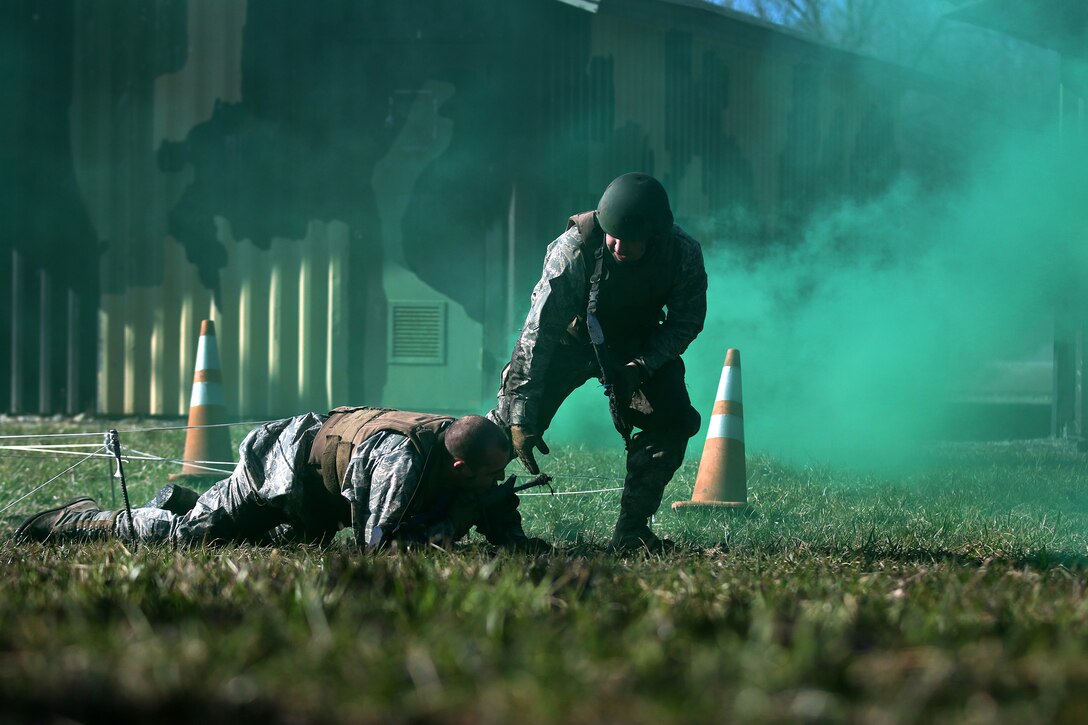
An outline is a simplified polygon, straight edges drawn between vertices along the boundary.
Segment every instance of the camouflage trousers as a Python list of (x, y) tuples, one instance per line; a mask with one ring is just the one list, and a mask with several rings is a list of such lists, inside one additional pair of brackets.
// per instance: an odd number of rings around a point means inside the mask
[[(660, 505), (664, 489), (682, 463), (688, 441), (699, 429), (701, 420), (697, 411), (691, 405), (685, 382), (685, 368), (681, 359), (676, 358), (659, 369), (642, 384), (632, 406), (624, 412), (624, 418), (639, 430), (633, 435), (627, 452), (626, 471), (617, 527), (644, 526)], [(539, 404), (535, 432), (544, 434), (560, 406), (572, 392), (601, 373), (591, 346), (565, 341), (557, 346), (549, 367)], [(487, 416), (508, 430), (510, 425), (500, 405)], [(504, 369), (502, 385), (507, 381)]]
[[(326, 416), (317, 414), (305, 415), (267, 423), (249, 433), (239, 446), (239, 462), (232, 473), (199, 496), (194, 507), (187, 514), (179, 515), (164, 509), (151, 507), (133, 509), (133, 529), (138, 540), (184, 544), (223, 543), (268, 543), (282, 537), (292, 540), (315, 541), (331, 537), (343, 523), (348, 507), (346, 499), (338, 502), (324, 487), (320, 475), (307, 461), (312, 443)], [(116, 535), (129, 535), (128, 518), (123, 514), (116, 519)]]

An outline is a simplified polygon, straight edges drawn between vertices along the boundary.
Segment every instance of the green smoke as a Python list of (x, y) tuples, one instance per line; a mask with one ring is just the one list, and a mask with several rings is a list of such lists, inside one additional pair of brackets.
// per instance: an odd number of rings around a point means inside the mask
[[(685, 355), (692, 401), (704, 416), (703, 431), (692, 442), (688, 458), (699, 455), (726, 348), (739, 348), (742, 354), (747, 449), (790, 459), (866, 465), (916, 460), (921, 443), (956, 434), (947, 402), (987, 387), (988, 362), (1032, 358), (1052, 340), (1054, 317), (1088, 309), (1083, 279), (1088, 267), (1088, 186), (1083, 145), (1054, 134), (1009, 134), (979, 140), (980, 154), (959, 185), (933, 193), (904, 178), (881, 197), (863, 204), (844, 202), (812, 217), (801, 239), (754, 258), (720, 243), (706, 256), (710, 288), (707, 327)], [(613, 438), (600, 389), (591, 382), (563, 406), (554, 426), (556, 440), (609, 441)]]
[(749, 447), (787, 456), (865, 463), (910, 460), (918, 443), (952, 434), (946, 403), (984, 385), (988, 361), (1030, 358), (1051, 337), (1054, 316), (1083, 306), (1088, 204), (1082, 156), (1053, 138), (1017, 136), (992, 145), (962, 187), (932, 195), (904, 180), (877, 201), (860, 206), (845, 204), (812, 221), (800, 246), (746, 265), (724, 253), (710, 260), (713, 290), (707, 329), (688, 354), (693, 391), (712, 389), (714, 345), (740, 347), (745, 365), (746, 422)]
[[(878, 196), (830, 203), (810, 215), (790, 238), (767, 244), (755, 254), (743, 240), (759, 233), (703, 239), (710, 285), (707, 327), (685, 354), (691, 399), (704, 418), (703, 430), (691, 442), (688, 459), (699, 456), (726, 348), (742, 350), (747, 449), (787, 459), (867, 466), (919, 462), (925, 443), (974, 435), (997, 416), (1000, 405), (957, 405), (958, 401), (1036, 395), (1035, 413), (1046, 417), (1055, 329), (1088, 327), (1085, 277), (1088, 267), (1088, 179), (1084, 119), (1085, 64), (1061, 56), (1034, 34), (1037, 45), (945, 14), (963, 3), (874, 1), (865, 3), (826, 3), (824, 20), (872, 10), (861, 33), (845, 33), (864, 26), (843, 20), (795, 30), (931, 79), (934, 88), (917, 92), (888, 88), (895, 98), (902, 175)], [(567, 401), (555, 419), (548, 439), (620, 448), (599, 387), (591, 381)], [(715, 222), (699, 229), (743, 229), (759, 209), (721, 209)], [(773, 10), (807, 4), (738, 2), (724, 3), (788, 25), (790, 16)], [(1059, 112), (1059, 76), (1068, 87), (1063, 124), (1044, 128)], [(686, 218), (682, 200), (672, 188), (678, 218)], [(893, 82), (874, 69), (873, 87)], [(996, 22), (996, 26), (1028, 31), (1022, 24)], [(1040, 21), (1058, 10), (1038, 8)], [(1006, 6), (1020, 17), (1021, 4)]]

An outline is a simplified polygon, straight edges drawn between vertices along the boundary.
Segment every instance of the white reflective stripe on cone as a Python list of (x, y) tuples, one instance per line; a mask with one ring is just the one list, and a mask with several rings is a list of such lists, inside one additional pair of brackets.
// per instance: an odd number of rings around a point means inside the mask
[(730, 415), (712, 415), (710, 421), (707, 436), (708, 440), (716, 438), (726, 438), (742, 442), (744, 441), (744, 433), (743, 418), (738, 416)]
[(217, 338), (213, 335), (204, 335), (199, 338), (195, 370), (200, 370), (219, 369), (219, 360), (217, 344)]
[(741, 371), (739, 367), (727, 366), (723, 370), (719, 383), (715, 400), (718, 401), (726, 400), (736, 402), (742, 402)]
[(225, 398), (222, 383), (194, 382), (191, 395), (190, 407), (209, 405), (214, 405), (225, 406)]

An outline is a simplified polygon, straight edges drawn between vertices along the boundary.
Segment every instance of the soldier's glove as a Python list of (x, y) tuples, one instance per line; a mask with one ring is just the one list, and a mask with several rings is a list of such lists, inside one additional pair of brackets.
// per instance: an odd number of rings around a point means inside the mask
[(550, 450), (541, 436), (520, 425), (513, 425), (511, 429), (511, 439), (514, 450), (522, 465), (531, 473), (535, 475), (541, 473), (533, 453), (534, 447), (544, 454), (549, 454)]

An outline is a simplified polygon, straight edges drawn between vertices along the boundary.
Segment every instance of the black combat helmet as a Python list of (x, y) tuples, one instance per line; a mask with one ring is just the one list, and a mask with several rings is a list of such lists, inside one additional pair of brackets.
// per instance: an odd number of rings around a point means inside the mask
[(622, 240), (648, 240), (671, 229), (673, 218), (665, 188), (653, 177), (644, 173), (633, 172), (622, 175), (613, 180), (604, 191), (597, 208), (598, 222), (607, 234)]

